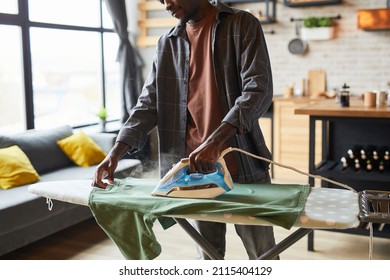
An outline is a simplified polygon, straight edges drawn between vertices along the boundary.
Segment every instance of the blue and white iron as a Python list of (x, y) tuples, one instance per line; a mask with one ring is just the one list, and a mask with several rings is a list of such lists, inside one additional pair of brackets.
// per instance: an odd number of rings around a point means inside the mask
[(281, 164), (267, 158), (253, 154), (238, 148), (230, 147), (221, 152), (220, 158), (216, 164), (216, 170), (214, 173), (206, 174), (196, 173), (188, 174), (189, 164), (189, 159), (187, 158), (182, 159), (179, 163), (175, 164), (171, 170), (165, 175), (153, 191), (151, 195), (169, 197), (194, 198), (214, 198), (233, 189), (233, 183), (225, 162), (223, 158), (226, 154), (233, 151), (237, 151), (247, 155), (281, 167), (290, 169), (301, 174), (314, 178), (324, 180), (350, 190), (356, 192), (352, 187), (317, 175), (313, 175), (299, 170), (295, 168)]
[(189, 165), (189, 159), (187, 158), (181, 159), (181, 161), (174, 165), (162, 179), (153, 191), (151, 195), (169, 197), (190, 198), (214, 198), (226, 192), (230, 191), (233, 187), (233, 183), (225, 162), (222, 157), (216, 162), (216, 171), (210, 174), (194, 173), (188, 173)]

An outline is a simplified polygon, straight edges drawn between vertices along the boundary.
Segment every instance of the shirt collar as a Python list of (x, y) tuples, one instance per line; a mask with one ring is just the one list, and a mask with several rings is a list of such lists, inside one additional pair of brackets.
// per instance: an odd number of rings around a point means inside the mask
[[(219, 1), (215, 0), (211, 0), (210, 3), (215, 6), (217, 11), (216, 15), (217, 19), (221, 19), (222, 14), (226, 13), (229, 14), (233, 14), (234, 10), (232, 8), (225, 4)], [(177, 25), (168, 32), (167, 37), (179, 36), (180, 37), (185, 37), (185, 23), (179, 22)]]

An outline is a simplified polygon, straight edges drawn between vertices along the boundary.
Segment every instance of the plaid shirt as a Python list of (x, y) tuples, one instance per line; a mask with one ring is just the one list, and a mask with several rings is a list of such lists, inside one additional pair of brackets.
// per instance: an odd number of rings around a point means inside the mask
[[(236, 135), (232, 145), (263, 157), (271, 158), (257, 120), (266, 112), (272, 102), (273, 88), (271, 69), (266, 43), (259, 20), (249, 13), (231, 8), (222, 3), (216, 2), (217, 17), (213, 30), (212, 46), (215, 77), (209, 77), (215, 79), (222, 111), (225, 116), (223, 121), (238, 127), (242, 133)], [(185, 23), (180, 23), (159, 39), (151, 71), (145, 82), (141, 95), (129, 118), (123, 126), (118, 135), (117, 141), (124, 142), (133, 148), (131, 152), (141, 149), (145, 143), (149, 132), (157, 126), (159, 141), (159, 160), (161, 174), (165, 174), (172, 166), (185, 156), (185, 141), (187, 121), (187, 86), (189, 79), (189, 69), (190, 47), (185, 30)], [(239, 167), (239, 177), (233, 179), (241, 183), (249, 183), (263, 180), (268, 172), (268, 164), (240, 153), (236, 153), (237, 160)]]

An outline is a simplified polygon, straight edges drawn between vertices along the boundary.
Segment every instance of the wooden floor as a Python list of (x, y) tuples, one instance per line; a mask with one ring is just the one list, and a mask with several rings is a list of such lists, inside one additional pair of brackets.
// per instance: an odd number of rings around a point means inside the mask
[[(14, 260), (120, 260), (124, 259), (115, 245), (98, 226), (93, 219), (91, 219), (9, 254), (1, 257), (1, 259)], [(307, 251), (307, 238), (305, 237), (289, 248), (280, 255), (282, 260), (369, 260), (369, 236), (364, 236), (324, 231), (315, 231), (315, 252)], [(157, 222), (153, 228), (157, 238), (163, 249), (162, 254), (156, 259), (163, 260), (190, 260), (195, 259), (195, 242), (177, 225), (167, 230), (163, 230)], [(235, 260), (246, 260), (247, 256), (236, 234), (232, 225), (228, 225), (226, 259)], [(373, 260), (390, 260), (390, 239), (374, 237), (373, 248)], [(291, 232), (277, 227), (275, 232), (277, 243)]]

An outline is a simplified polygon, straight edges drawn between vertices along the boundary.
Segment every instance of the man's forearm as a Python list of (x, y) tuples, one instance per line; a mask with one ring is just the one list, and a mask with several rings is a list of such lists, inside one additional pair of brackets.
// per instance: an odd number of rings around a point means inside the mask
[(123, 157), (126, 153), (127, 152), (131, 150), (131, 147), (128, 145), (122, 142), (117, 141), (114, 145), (112, 149), (110, 150), (109, 155), (110, 156), (118, 159), (118, 160)]
[(236, 127), (228, 123), (224, 122), (212, 133), (212, 134), (209, 138), (210, 140), (220, 147), (220, 150), (228, 140), (235, 135), (239, 133), (239, 129)]

